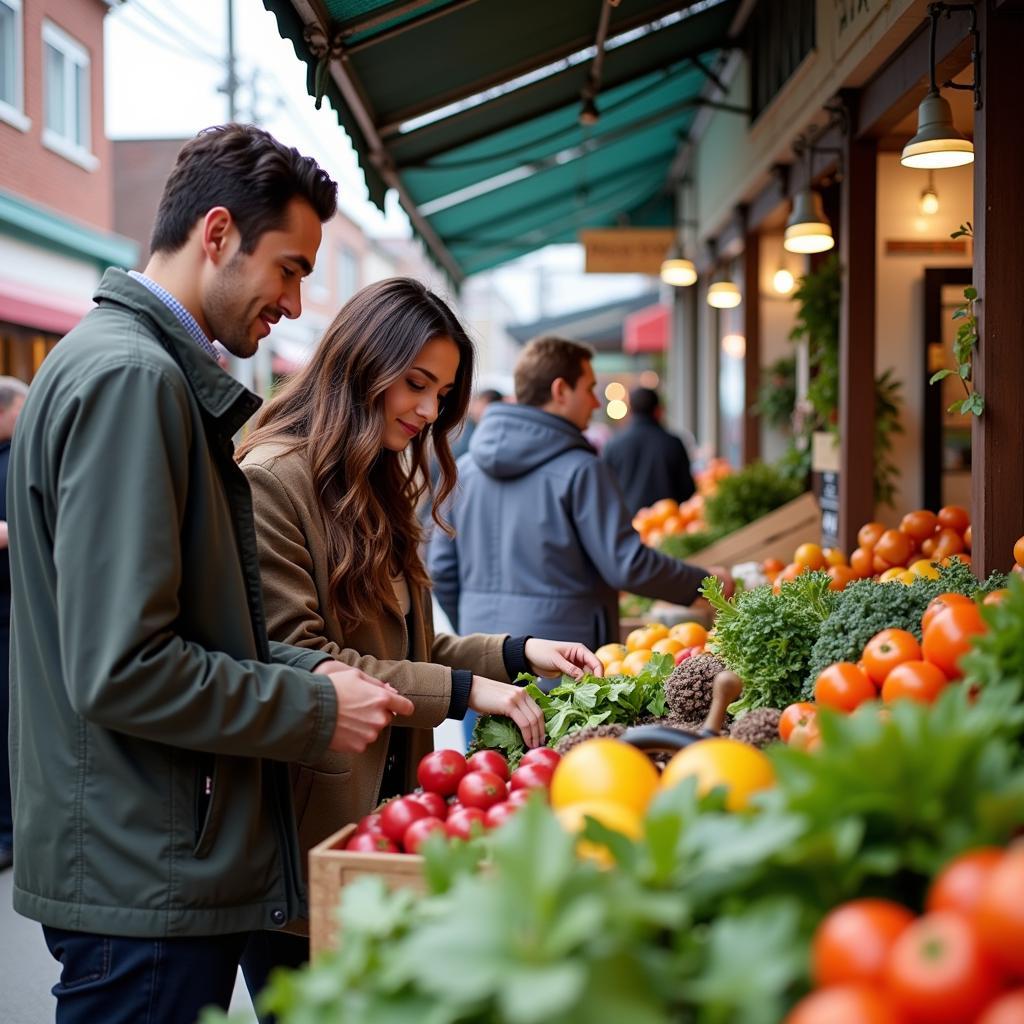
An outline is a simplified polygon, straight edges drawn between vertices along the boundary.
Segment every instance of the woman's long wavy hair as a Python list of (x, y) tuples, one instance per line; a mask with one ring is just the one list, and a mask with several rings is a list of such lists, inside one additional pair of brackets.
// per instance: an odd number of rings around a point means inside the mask
[[(422, 495), (431, 491), (432, 515), (439, 528), (452, 532), (438, 510), (455, 485), (456, 472), (448, 435), (463, 422), (469, 404), (474, 355), (473, 344), (446, 303), (412, 278), (391, 278), (363, 288), (348, 301), (325, 332), (309, 363), (291, 378), (267, 404), (236, 455), (239, 459), (261, 443), (276, 442), (303, 453), (309, 462), (326, 529), (333, 610), (346, 631), (397, 606), (392, 579), (402, 572), (410, 583), (427, 588), (430, 580), (416, 550), (423, 536), (415, 510)], [(453, 388), (440, 403), (438, 417), (429, 428), (416, 436), (403, 454), (383, 448), (385, 391), (408, 371), (424, 344), (441, 336), (450, 337), (459, 349), (459, 364)], [(441, 473), (433, 488), (427, 469), (428, 443), (432, 446)]]

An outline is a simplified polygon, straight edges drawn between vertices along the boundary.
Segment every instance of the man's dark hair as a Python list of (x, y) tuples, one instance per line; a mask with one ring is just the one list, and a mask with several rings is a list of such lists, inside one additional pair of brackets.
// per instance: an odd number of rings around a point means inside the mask
[(157, 213), (150, 246), (152, 252), (175, 253), (184, 246), (196, 222), (215, 206), (228, 208), (241, 234), (241, 252), (252, 253), (262, 235), (284, 225), (287, 206), (295, 196), (306, 200), (324, 223), (334, 215), (337, 205), (337, 185), (314, 160), (279, 142), (265, 131), (252, 125), (232, 124), (206, 128), (183, 146), (166, 184)]
[(645, 387), (635, 387), (629, 391), (629, 404), (634, 415), (653, 417), (660, 404), (659, 395), (655, 390)]
[(487, 404), (491, 404), (504, 401), (504, 396), (502, 392), (492, 388), (480, 390), (475, 397)]
[(584, 364), (593, 358), (593, 350), (587, 346), (565, 339), (549, 336), (532, 339), (525, 347), (514, 369), (514, 380), (516, 399), (519, 404), (531, 406), (542, 406), (551, 399), (551, 384), (558, 378), (564, 379), (570, 387), (575, 387), (584, 371)]

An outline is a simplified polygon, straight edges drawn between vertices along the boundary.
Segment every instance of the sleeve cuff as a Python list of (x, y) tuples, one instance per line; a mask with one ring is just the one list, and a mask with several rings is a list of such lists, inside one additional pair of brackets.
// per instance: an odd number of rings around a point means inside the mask
[(517, 637), (508, 636), (504, 639), (502, 653), (506, 671), (510, 680), (515, 680), (520, 673), (526, 673), (535, 674), (525, 655), (525, 645), (531, 637), (527, 636)]
[(468, 709), (471, 686), (472, 686), (473, 673), (469, 670), (453, 669), (451, 674), (452, 678), (450, 702), (447, 717), (456, 720), (463, 720)]

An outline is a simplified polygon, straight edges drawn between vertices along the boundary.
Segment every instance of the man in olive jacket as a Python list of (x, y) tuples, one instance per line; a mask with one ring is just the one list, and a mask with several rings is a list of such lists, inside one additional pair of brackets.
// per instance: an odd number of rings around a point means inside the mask
[(250, 356), (280, 316), (300, 315), (299, 280), (311, 271), (324, 222), (335, 210), (336, 186), (316, 164), (257, 129), (236, 125), (206, 131), (184, 146), (161, 199), (149, 262), (143, 275), (108, 270), (94, 296), (98, 305), (46, 358), (24, 407), (10, 461), (9, 512), (12, 582), (12, 747), (15, 841), (14, 907), (42, 924), (51, 953), (62, 963), (56, 1021), (86, 1024), (138, 1021), (190, 1024), (208, 1002), (228, 1007), (238, 965), (251, 932), (281, 926), (305, 910), (286, 761), (315, 761), (329, 749), (360, 751), (411, 704), (387, 687), (322, 655), (267, 641), (249, 487), (232, 458), (232, 437), (260, 402), (217, 365), (210, 341), (217, 338), (235, 356)]

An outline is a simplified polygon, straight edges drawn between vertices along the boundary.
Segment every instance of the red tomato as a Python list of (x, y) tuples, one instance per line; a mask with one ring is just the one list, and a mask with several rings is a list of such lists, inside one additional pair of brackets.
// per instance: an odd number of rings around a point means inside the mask
[(468, 840), (473, 835), (483, 831), (485, 826), (485, 813), (477, 807), (461, 807), (450, 812), (447, 819), (444, 823), (445, 830), (449, 836)]
[(523, 805), (528, 802), (531, 796), (532, 790), (528, 788), (512, 789), (505, 803), (518, 807)]
[(492, 772), (486, 771), (472, 771), (462, 778), (458, 787), (458, 798), (461, 804), (467, 807), (474, 807), (484, 810), (505, 800), (508, 792), (505, 781), (499, 776)]
[(854, 664), (846, 662), (840, 662), (827, 666), (818, 676), (813, 690), (816, 702), (844, 711), (852, 711), (861, 704), (876, 697), (877, 692), (870, 678)]
[(813, 992), (798, 1003), (785, 1019), (784, 1024), (904, 1024), (895, 1008), (886, 995), (878, 990), (862, 985), (844, 985)]
[(793, 732), (796, 727), (805, 725), (814, 720), (817, 714), (817, 707), (812, 702), (799, 702), (790, 705), (783, 711), (780, 717), (778, 729), (781, 740), (788, 743)]
[(883, 899), (863, 898), (844, 903), (833, 910), (820, 922), (812, 940), (811, 955), (813, 980), (818, 987), (860, 983), (878, 986), (882, 983), (887, 958), (896, 940), (914, 920), (914, 914), (902, 905)]
[(514, 803), (509, 800), (493, 806), (486, 811), (485, 816), (485, 824), (487, 828), (491, 829), (499, 826), (517, 811), (519, 807), (519, 803)]
[(540, 764), (550, 767), (552, 771), (556, 768), (561, 759), (561, 755), (555, 750), (549, 747), (538, 747), (527, 751), (522, 757), (517, 767), (521, 768), (529, 765)]
[(429, 816), (427, 808), (409, 795), (392, 800), (385, 804), (381, 811), (381, 825), (383, 833), (395, 843), (400, 843), (408, 826), (417, 820)]
[(821, 744), (820, 728), (816, 716), (799, 724), (792, 730), (787, 745), (796, 749), (811, 752), (816, 751)]
[(924, 658), (939, 667), (949, 679), (959, 679), (962, 675), (959, 665), (962, 655), (970, 649), (973, 637), (986, 631), (986, 626), (981, 616), (979, 606), (972, 601), (968, 604), (953, 604), (935, 615), (924, 633), (923, 650)]
[(932, 620), (940, 611), (952, 604), (967, 604), (972, 603), (972, 598), (953, 592), (947, 592), (938, 595), (930, 601), (922, 618), (921, 624), (922, 634), (926, 631)]
[(492, 772), (507, 782), (509, 778), (509, 768), (506, 760), (499, 752), (492, 750), (481, 750), (470, 756), (467, 760), (467, 764), (472, 772), (481, 770)]
[(678, 666), (693, 656), (693, 648), (685, 648), (677, 652), (674, 657), (674, 665)]
[(429, 835), (435, 832), (446, 834), (445, 823), (437, 817), (429, 816), (413, 822), (407, 829), (403, 837), (402, 844), (406, 853), (413, 854), (418, 853), (421, 845)]
[(422, 804), (428, 811), (430, 815), (443, 821), (447, 817), (448, 811), (448, 806), (444, 798), (440, 795), (433, 792), (417, 791), (410, 795), (411, 798)]
[(988, 1006), (974, 1024), (1022, 1024), (1024, 1020), (1024, 988), (1019, 988), (1004, 995), (988, 1005)]
[(974, 920), (983, 943), (1003, 966), (1019, 976), (1024, 977), (1024, 847), (1016, 846), (1006, 852), (1001, 862), (993, 868), (980, 896)]
[(447, 749), (432, 752), (422, 758), (417, 768), (417, 780), (424, 790), (447, 797), (455, 793), (460, 780), (469, 770), (465, 759), (462, 754), (454, 750)]
[(356, 833), (377, 831), (381, 833), (381, 816), (379, 812), (373, 812), (361, 818), (356, 827)]
[(969, 917), (974, 915), (986, 884), (996, 866), (1002, 861), (1005, 851), (997, 847), (982, 847), (962, 854), (947, 864), (935, 877), (927, 895), (926, 911), (955, 911)]
[(521, 789), (549, 789), (553, 773), (553, 768), (540, 762), (531, 764), (521, 765), (512, 775), (510, 784), (512, 792)]
[(346, 843), (345, 850), (367, 853), (400, 853), (399, 847), (382, 833), (372, 832), (356, 832)]
[(910, 925), (895, 942), (886, 967), (886, 987), (896, 1005), (912, 1024), (960, 1024), (973, 1020), (1001, 989), (1002, 977), (968, 919), (954, 912), (942, 911), (926, 914)]

